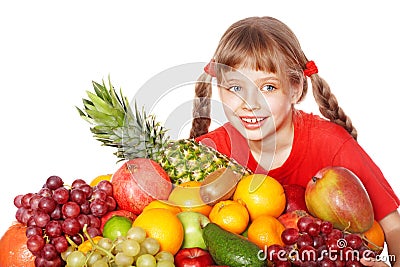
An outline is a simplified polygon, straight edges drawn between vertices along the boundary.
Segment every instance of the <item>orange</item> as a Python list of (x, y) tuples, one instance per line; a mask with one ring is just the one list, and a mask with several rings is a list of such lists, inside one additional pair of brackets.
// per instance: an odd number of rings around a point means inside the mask
[[(283, 186), (275, 179), (269, 176), (261, 174), (253, 174), (244, 177), (240, 180), (233, 196), (233, 200), (244, 202), (249, 212), (251, 221), (262, 215), (270, 215), (274, 217), (281, 215), (285, 208), (286, 203), (286, 199)], [(251, 185), (255, 185), (256, 183), (257, 187), (252, 191)]]
[(14, 223), (8, 228), (0, 240), (0, 267), (34, 267), (35, 256), (29, 251), (26, 244), (27, 240), (25, 233), (26, 233), (26, 226), (20, 223)]
[(281, 239), (281, 235), (285, 228), (281, 222), (276, 218), (270, 215), (261, 215), (251, 222), (247, 232), (248, 238), (249, 240), (258, 245), (260, 249), (264, 249), (269, 246), (273, 244), (278, 244), (283, 246), (284, 244)]
[(184, 230), (182, 225), (180, 221), (176, 215), (171, 211), (167, 209), (161, 208), (153, 208), (142, 212), (135, 220), (133, 223), (133, 226), (141, 227), (145, 230), (148, 237), (156, 238), (160, 244), (160, 250), (164, 251), (168, 251), (174, 255), (178, 252), (183, 242), (184, 234)]
[(181, 208), (173, 204), (168, 201), (162, 200), (153, 200), (142, 210), (144, 211), (154, 208), (164, 208), (169, 210), (176, 214), (182, 211)]
[(180, 207), (181, 211), (192, 211), (199, 212), (207, 216), (208, 216), (212, 208), (212, 206), (205, 204), (200, 195), (200, 188), (201, 182), (197, 181), (188, 181), (190, 182), (185, 182), (173, 188), (168, 198), (169, 202), (176, 205)]
[(215, 204), (212, 209), (209, 215), (209, 218), (211, 222), (215, 223), (225, 230), (238, 234), (240, 234), (245, 231), (249, 222), (249, 214), (245, 206), (240, 203), (236, 201), (230, 200), (223, 200), (225, 201), (220, 201)]
[(89, 185), (93, 187), (97, 185), (100, 181), (104, 180), (111, 181), (112, 175), (113, 174), (106, 174), (104, 175), (100, 175), (96, 177), (91, 181)]
[(371, 228), (362, 234), (363, 235), (365, 239), (367, 239), (368, 246), (370, 249), (379, 251), (383, 249), (385, 238), (384, 232), (380, 224), (375, 220)]

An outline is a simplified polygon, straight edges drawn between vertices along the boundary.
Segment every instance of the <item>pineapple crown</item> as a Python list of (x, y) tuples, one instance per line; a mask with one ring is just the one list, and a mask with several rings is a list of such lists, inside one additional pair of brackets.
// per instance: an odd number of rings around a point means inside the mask
[(143, 108), (139, 110), (136, 103), (134, 111), (132, 110), (128, 100), (122, 93), (121, 88), (118, 96), (113, 86), (109, 76), (108, 81), (108, 88), (103, 79), (101, 84), (94, 81), (92, 83), (94, 89), (94, 93), (87, 91), (88, 99), (83, 99), (83, 109), (76, 107), (81, 117), (92, 125), (90, 129), (96, 139), (104, 144), (103, 145), (117, 148), (117, 152), (113, 153), (120, 159), (147, 158), (155, 159), (158, 158), (169, 138), (166, 134), (167, 129), (163, 127), (160, 123), (156, 121), (155, 116), (148, 116)]

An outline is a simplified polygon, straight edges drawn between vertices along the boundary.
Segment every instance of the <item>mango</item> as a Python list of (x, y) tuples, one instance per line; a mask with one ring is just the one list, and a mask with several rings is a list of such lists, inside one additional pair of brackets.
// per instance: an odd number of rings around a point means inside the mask
[(346, 168), (338, 166), (330, 166), (322, 169), (310, 180), (306, 187), (305, 196), (305, 200), (308, 211), (314, 216), (326, 221), (330, 221), (336, 228), (354, 233), (361, 233), (366, 231), (373, 225), (374, 217), (373, 208), (368, 194), (360, 179), (351, 171)]

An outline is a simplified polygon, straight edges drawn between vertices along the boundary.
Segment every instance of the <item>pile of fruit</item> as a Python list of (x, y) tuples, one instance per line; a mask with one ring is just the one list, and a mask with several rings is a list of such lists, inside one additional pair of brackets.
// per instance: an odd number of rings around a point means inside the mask
[(79, 179), (67, 186), (59, 176), (50, 176), (36, 193), (24, 193), (15, 197), (17, 223), (11, 226), (0, 241), (0, 267), (25, 266), (67, 266), (71, 267), (132, 266), (175, 266), (179, 267), (232, 266), (362, 266), (359, 259), (364, 256), (373, 257), (382, 251), (384, 243), (384, 234), (378, 222), (374, 220), (373, 212), (369, 197), (359, 179), (349, 170), (339, 167), (327, 167), (311, 178), (306, 188), (299, 185), (282, 185), (275, 179), (266, 175), (253, 173), (233, 160), (193, 140), (172, 141), (165, 135), (166, 130), (150, 116), (138, 110), (132, 111), (125, 97), (117, 94), (112, 86), (93, 82), (95, 93), (88, 93), (89, 99), (84, 99), (84, 109), (78, 109), (81, 117), (95, 125), (90, 129), (96, 138), (106, 145), (118, 148), (116, 155), (126, 161), (113, 175), (100, 176), (90, 182)]

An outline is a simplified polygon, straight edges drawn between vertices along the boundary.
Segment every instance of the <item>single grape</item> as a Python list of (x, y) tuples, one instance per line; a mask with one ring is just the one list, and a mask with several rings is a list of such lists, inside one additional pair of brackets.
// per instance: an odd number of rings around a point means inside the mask
[(17, 195), (14, 199), (13, 202), (15, 207), (19, 208), (22, 207), (22, 199), (24, 195), (20, 194), (21, 195)]
[(87, 215), (88, 215), (91, 213), (90, 204), (90, 203), (87, 199), (85, 202), (80, 205), (81, 213)]
[(324, 245), (325, 244), (325, 240), (323, 236), (319, 235), (314, 237), (313, 238), (313, 247), (318, 249), (320, 247)]
[(70, 201), (66, 203), (62, 206), (62, 213), (64, 218), (76, 218), (80, 213), (80, 206), (75, 202)]
[(88, 216), (90, 220), (90, 222), (88, 226), (98, 228), (102, 227), (101, 226), (101, 219), (91, 214), (88, 214)]
[(99, 199), (105, 201), (107, 196), (107, 194), (104, 190), (96, 188), (97, 189), (94, 189), (92, 193), (92, 197), (94, 200)]
[(69, 246), (65, 251), (61, 252), (61, 256), (62, 260), (66, 261), (69, 255), (74, 251), (75, 251), (75, 248), (71, 246)]
[(62, 229), (64, 233), (68, 235), (73, 236), (78, 234), (81, 228), (80, 227), (79, 221), (75, 218), (68, 218), (64, 220), (62, 224)]
[(34, 235), (38, 235), (41, 236), (43, 235), (43, 231), (42, 228), (34, 225), (32, 226), (28, 226), (26, 229), (26, 237), (28, 238)]
[(299, 237), (299, 233), (298, 229), (294, 228), (287, 228), (282, 232), (281, 237), (281, 239), (283, 243), (287, 245), (291, 245), (296, 243)]
[(117, 203), (115, 199), (111, 196), (107, 196), (105, 201), (107, 206), (107, 210), (110, 211), (112, 211), (116, 209), (117, 205)]
[(53, 238), (61, 236), (63, 232), (62, 229), (61, 223), (59, 221), (53, 220), (51, 221), (49, 221), (45, 227), (46, 234), (51, 238)]
[(306, 229), (306, 231), (310, 236), (314, 237), (319, 235), (320, 231), (320, 224), (319, 224), (315, 222), (310, 222), (312, 223), (309, 223)]
[(34, 254), (38, 253), (41, 251), (45, 244), (45, 241), (43, 237), (38, 235), (33, 235), (27, 239), (27, 248)]
[(349, 234), (345, 236), (345, 240), (347, 241), (347, 246), (348, 246), (354, 249), (358, 249), (362, 246), (363, 242), (362, 238), (359, 235), (355, 234)]
[(136, 266), (139, 267), (156, 267), (157, 265), (156, 260), (153, 255), (148, 254), (144, 254), (140, 256), (139, 256), (136, 261)]
[(140, 250), (140, 245), (137, 241), (130, 239), (128, 239), (122, 242), (122, 251), (125, 255), (130, 256), (135, 256), (139, 254)]
[(76, 218), (79, 222), (82, 230), (85, 224), (88, 225), (90, 224), (90, 218), (85, 214), (79, 214)]
[(83, 185), (87, 185), (86, 181), (82, 179), (77, 179), (75, 180), (74, 180), (71, 186), (73, 188), (78, 188)]
[(52, 197), (53, 193), (53, 190), (45, 187), (43, 188), (41, 188), (38, 193), (40, 196), (47, 197)]
[(340, 239), (343, 238), (343, 234), (341, 230), (334, 228), (333, 228), (330, 234), (327, 235), (328, 238)]
[(333, 228), (333, 224), (331, 222), (327, 221), (322, 221), (320, 225), (320, 229), (321, 233), (325, 234), (326, 235), (330, 234), (332, 232)]
[(70, 197), (70, 193), (69, 190), (63, 187), (59, 187), (61, 188), (57, 188), (53, 193), (53, 194), (52, 198), (59, 204), (63, 204), (67, 203)]
[(135, 240), (140, 243), (143, 242), (146, 237), (146, 232), (143, 228), (136, 226), (132, 226), (128, 231), (126, 236), (128, 239), (132, 239)]
[(57, 256), (58, 258), (58, 252), (53, 244), (49, 243), (46, 243), (42, 249), (41, 252), (41, 257), (49, 261), (54, 260)]
[(314, 218), (310, 216), (302, 216), (304, 217), (300, 217), (297, 222), (298, 231), (302, 233), (307, 231), (307, 228), (310, 223), (314, 222)]
[(173, 262), (171, 261), (163, 260), (161, 261), (157, 261), (157, 262), (156, 266), (159, 267), (173, 267), (175, 266)]
[(78, 205), (83, 204), (86, 200), (86, 195), (84, 191), (79, 188), (75, 188), (71, 190), (70, 195), (70, 200), (77, 203)]
[(117, 265), (118, 266), (131, 266), (133, 264), (134, 260), (135, 259), (131, 256), (129, 256), (121, 252), (119, 253), (117, 253), (115, 257), (115, 262)]
[(71, 267), (83, 267), (86, 261), (86, 257), (85, 254), (79, 251), (73, 251), (73, 252), (69, 254), (66, 261), (68, 266)]
[(88, 227), (87, 230), (88, 235), (92, 238), (96, 236), (101, 236), (102, 234), (101, 230), (97, 228), (93, 227)]
[(50, 215), (51, 219), (56, 220), (60, 220), (62, 217), (62, 205), (60, 204), (56, 206), (56, 207)]
[(50, 215), (42, 211), (36, 211), (34, 215), (33, 216), (35, 223), (38, 227), (44, 228), (50, 221), (51, 220)]
[(112, 196), (113, 194), (113, 187), (111, 182), (107, 180), (101, 180), (97, 185), (96, 187), (99, 189), (103, 190), (108, 196)]
[(109, 265), (106, 257), (103, 257), (103, 258), (95, 262), (92, 266), (93, 267), (109, 267)]
[(102, 238), (98, 241), (97, 245), (100, 247), (106, 249), (104, 250), (109, 250), (111, 249), (113, 245), (113, 241), (111, 239), (107, 238)]
[(311, 236), (305, 233), (303, 234), (302, 234), (298, 237), (297, 242), (297, 247), (300, 249), (305, 246), (312, 246), (313, 244), (313, 240)]
[(38, 205), (39, 209), (48, 214), (50, 214), (53, 212), (57, 205), (56, 201), (51, 197), (42, 197), (39, 202)]
[(173, 263), (174, 261), (174, 256), (171, 252), (167, 251), (161, 251), (159, 252), (155, 255), (155, 257), (157, 262), (165, 261), (169, 261)]
[(267, 247), (267, 259), (274, 262), (283, 260), (286, 258), (287, 254), (287, 253), (283, 247), (281, 245), (277, 244), (273, 244)]
[(48, 178), (47, 177), (46, 184), (45, 184), (47, 188), (54, 190), (58, 188), (63, 186), (63, 180), (58, 176), (53, 175)]
[(88, 266), (93, 266), (94, 263), (102, 259), (103, 257), (101, 253), (97, 251), (95, 251), (91, 252), (88, 256), (87, 261)]
[(56, 249), (58, 253), (61, 253), (67, 250), (69, 245), (69, 244), (65, 236), (61, 235), (63, 236), (56, 237), (51, 239), (51, 243), (53, 244)]
[(89, 200), (91, 198), (93, 190), (93, 186), (92, 188), (91, 186), (87, 184), (84, 184), (80, 186), (79, 189), (83, 191), (85, 194), (87, 200)]
[(84, 238), (79, 232), (78, 234), (71, 236), (70, 237), (71, 240), (77, 245), (79, 245), (83, 243), (84, 242)]
[(37, 194), (35, 194), (30, 198), (29, 202), (30, 208), (33, 210), (38, 210), (39, 208), (39, 203), (40, 201), (43, 197)]
[(160, 245), (158, 241), (154, 238), (150, 237), (146, 237), (144, 241), (140, 243), (141, 247), (145, 248), (148, 253), (152, 255), (155, 255), (160, 249)]
[(21, 200), (22, 207), (27, 208), (25, 209), (29, 209), (30, 207), (30, 203), (29, 203), (31, 198), (34, 194), (32, 193), (28, 193), (24, 195)]
[(105, 201), (100, 199), (94, 199), (90, 204), (91, 213), (94, 215), (98, 217), (102, 217), (103, 216), (108, 212), (108, 208), (107, 205)]

